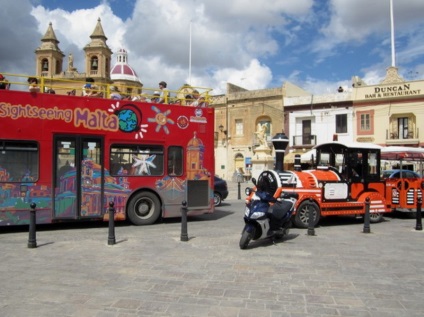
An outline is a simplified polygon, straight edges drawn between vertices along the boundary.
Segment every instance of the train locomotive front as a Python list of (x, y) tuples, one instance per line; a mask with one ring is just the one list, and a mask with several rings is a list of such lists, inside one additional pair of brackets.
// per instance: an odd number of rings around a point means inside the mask
[[(257, 180), (257, 187), (261, 188), (277, 198), (281, 196), (282, 191), (287, 192), (296, 192), (299, 196), (295, 209), (293, 220), (294, 225), (301, 228), (306, 228), (310, 225), (316, 226), (321, 217), (333, 215), (364, 215), (366, 207), (366, 202), (370, 202), (369, 210), (371, 222), (378, 222), (382, 220), (382, 214), (391, 211), (391, 207), (385, 197), (385, 182), (380, 179), (380, 147), (374, 144), (364, 143), (355, 143), (348, 145), (337, 142), (332, 142), (319, 145), (315, 147), (316, 153), (316, 159), (313, 169), (301, 170), (300, 157), (296, 157), (294, 170), (284, 170), (284, 160), (285, 150), (289, 142), (287, 136), (283, 133), (279, 133), (272, 138), (276, 157), (275, 169), (261, 172)], [(309, 222), (310, 215), (314, 219)]]

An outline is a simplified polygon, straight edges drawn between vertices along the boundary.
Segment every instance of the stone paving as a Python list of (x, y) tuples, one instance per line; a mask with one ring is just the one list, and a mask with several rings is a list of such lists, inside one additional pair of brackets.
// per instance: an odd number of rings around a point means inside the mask
[(234, 195), (234, 184), (231, 184), (230, 197), (212, 214), (189, 218), (188, 227), (189, 242), (180, 241), (181, 225), (179, 220), (168, 220), (152, 226), (137, 227), (122, 223), (116, 224), (116, 245), (108, 245), (108, 224), (95, 224), (37, 227), (37, 248), (27, 249), (28, 233), (27, 228), (16, 230), (0, 228), (1, 277), (0, 298), (0, 316), (5, 317), (93, 316), (100, 317), (161, 316), (295, 317), (306, 316), (416, 317), (424, 315), (424, 254), (423, 250), (424, 232), (415, 230), (416, 219), (388, 216), (383, 223), (371, 224), (371, 233), (363, 233), (363, 222), (353, 218), (328, 218), (315, 230), (316, 236), (307, 236), (307, 230), (293, 228), (286, 238), (274, 244), (270, 241), (255, 241), (245, 250), (240, 250), (238, 245), (243, 224), (244, 202)]

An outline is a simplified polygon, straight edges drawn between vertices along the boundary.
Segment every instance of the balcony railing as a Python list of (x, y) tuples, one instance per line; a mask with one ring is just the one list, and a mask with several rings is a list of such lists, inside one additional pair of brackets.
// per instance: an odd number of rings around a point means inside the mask
[(398, 130), (386, 130), (386, 144), (389, 145), (413, 144), (420, 142), (419, 141), (419, 129), (414, 129), (416, 130), (413, 130), (401, 131), (400, 135)]
[(315, 145), (316, 145), (316, 139), (317, 141), (316, 135), (304, 134), (302, 135), (297, 135), (293, 136), (293, 146), (298, 147), (311, 147)]

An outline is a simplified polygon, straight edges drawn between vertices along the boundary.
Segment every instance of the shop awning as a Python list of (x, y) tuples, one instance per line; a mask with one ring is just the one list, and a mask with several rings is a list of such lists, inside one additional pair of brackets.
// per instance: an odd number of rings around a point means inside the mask
[(381, 150), (381, 159), (384, 160), (394, 160), (415, 161), (419, 161), (424, 160), (424, 148), (417, 148), (397, 146), (391, 146), (387, 147), (383, 147)]

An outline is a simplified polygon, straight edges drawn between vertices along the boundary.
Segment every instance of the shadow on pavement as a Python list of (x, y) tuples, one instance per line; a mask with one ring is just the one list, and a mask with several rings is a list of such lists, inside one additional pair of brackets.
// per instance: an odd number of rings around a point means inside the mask
[(280, 244), (283, 244), (288, 241), (296, 239), (299, 235), (298, 233), (290, 233), (284, 237), (280, 239), (274, 239), (270, 238), (255, 240), (250, 241), (248, 246), (247, 246), (246, 250), (251, 249), (267, 247), (269, 247)]
[[(89, 221), (77, 222), (74, 221), (70, 222), (65, 222), (49, 224), (37, 224), (36, 231), (48, 231), (63, 230), (84, 229), (103, 228), (107, 229), (109, 224), (107, 221)], [(234, 213), (225, 209), (224, 205), (219, 209), (215, 209), (215, 213), (192, 216), (188, 216), (188, 222), (203, 221), (215, 221), (228, 216)], [(22, 225), (18, 226), (0, 227), (0, 234), (27, 232), (29, 231), (29, 225)], [(153, 224), (148, 226), (152, 226), (164, 223), (181, 223), (181, 217), (177, 217), (175, 218), (170, 218), (162, 219)], [(115, 227), (135, 226), (127, 220), (124, 221), (115, 221)]]
[[(234, 212), (225, 210), (219, 210), (215, 209), (215, 212), (210, 214), (206, 214), (193, 216), (188, 216), (187, 220), (188, 222), (207, 221), (215, 221), (231, 215), (235, 213)], [(176, 218), (171, 218), (163, 219), (158, 223), (180, 223), (182, 218), (178, 217)]]

